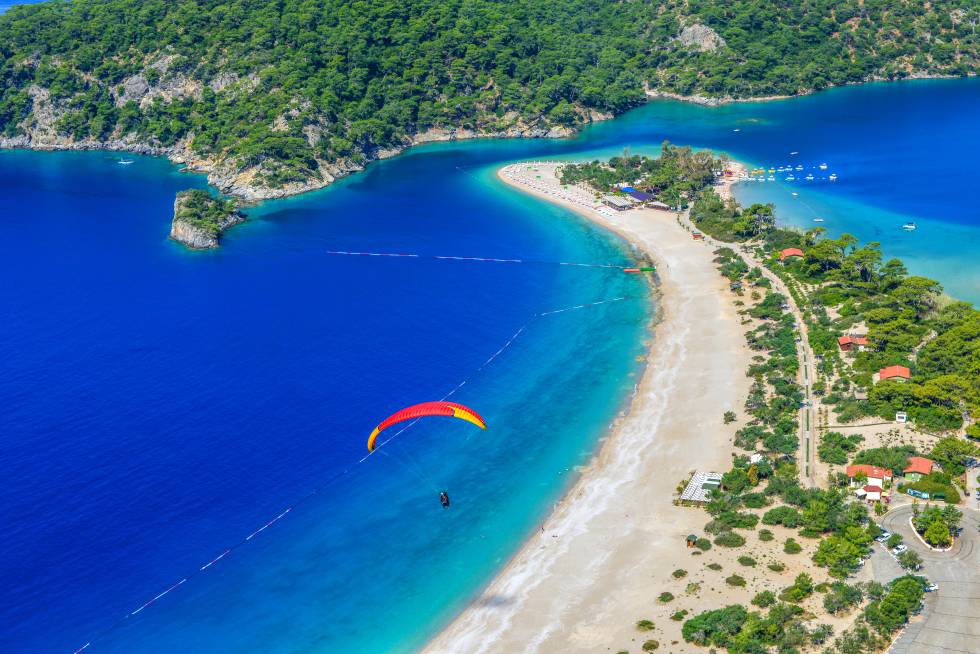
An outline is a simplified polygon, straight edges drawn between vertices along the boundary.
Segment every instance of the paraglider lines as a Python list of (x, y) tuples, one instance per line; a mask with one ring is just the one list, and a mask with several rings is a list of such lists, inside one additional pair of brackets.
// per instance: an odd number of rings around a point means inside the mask
[[(110, 634), (127, 621), (197, 576), (203, 573), (241, 547), (280, 521), (297, 508), (317, 496), (349, 474), (356, 466), (365, 462), (385, 445), (389, 443), (419, 422), (420, 418), (415, 418), (390, 436), (380, 442), (368, 453), (341, 471), (335, 473), (321, 485), (300, 498), (276, 516), (211, 559), (107, 627), (72, 653), (79, 654)], [(442, 397), (440, 401), (444, 401), (457, 392), (470, 380), (489, 366), (513, 344), (532, 323), (543, 317), (615, 302), (631, 299), (628, 295), (615, 298), (533, 314), (503, 345), (469, 375)], [(420, 255), (404, 254), (379, 254), (376, 256), (395, 256), (416, 257)], [(617, 268), (621, 266), (602, 266)]]

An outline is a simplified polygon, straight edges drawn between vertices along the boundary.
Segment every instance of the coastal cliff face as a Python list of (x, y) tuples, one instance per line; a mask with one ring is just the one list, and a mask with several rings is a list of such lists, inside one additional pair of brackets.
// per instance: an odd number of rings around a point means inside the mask
[(220, 235), (227, 229), (246, 220), (244, 214), (237, 210), (233, 202), (211, 197), (206, 191), (192, 190), (178, 193), (174, 203), (174, 214), (170, 234), (170, 238), (192, 249), (212, 249), (218, 247)]

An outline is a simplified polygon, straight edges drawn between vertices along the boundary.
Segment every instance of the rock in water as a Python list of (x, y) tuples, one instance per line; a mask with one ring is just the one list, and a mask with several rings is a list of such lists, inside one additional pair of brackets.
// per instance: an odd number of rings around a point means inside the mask
[(170, 234), (170, 238), (192, 249), (209, 249), (218, 247), (220, 234), (226, 229), (245, 221), (245, 216), (237, 208), (235, 201), (214, 197), (204, 190), (194, 189), (177, 193), (174, 205), (174, 215)]

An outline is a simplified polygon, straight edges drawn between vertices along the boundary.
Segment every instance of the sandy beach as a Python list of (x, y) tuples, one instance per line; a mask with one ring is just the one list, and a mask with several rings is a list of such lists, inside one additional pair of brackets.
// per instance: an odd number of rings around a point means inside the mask
[[(739, 424), (723, 425), (722, 415), (725, 410), (741, 411), (749, 388), (745, 372), (751, 358), (728, 284), (713, 264), (712, 246), (694, 239), (674, 213), (645, 208), (619, 212), (597, 206), (589, 191), (574, 186), (564, 190), (555, 176), (556, 163), (510, 165), (497, 172), (502, 180), (520, 190), (557, 203), (623, 236), (648, 254), (658, 267), (661, 287), (661, 321), (656, 328), (646, 371), (627, 415), (616, 424), (591, 465), (545, 523), (541, 531), (532, 535), (498, 577), (423, 650), (428, 653), (529, 652), (603, 652), (637, 648), (644, 638), (634, 627), (636, 620), (653, 615), (658, 595), (674, 569), (702, 567), (683, 542), (688, 533), (702, 534), (709, 517), (703, 510), (672, 504), (676, 488), (694, 470), (723, 472), (729, 468), (732, 437)], [(663, 651), (678, 652), (699, 649), (679, 641), (680, 623), (657, 619)], [(713, 589), (703, 603), (705, 609), (725, 603)]]

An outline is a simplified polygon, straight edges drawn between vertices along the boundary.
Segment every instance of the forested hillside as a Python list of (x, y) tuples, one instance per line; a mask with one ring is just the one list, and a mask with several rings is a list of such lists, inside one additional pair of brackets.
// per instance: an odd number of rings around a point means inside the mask
[(412, 0), (56, 0), (15, 8), (0, 17), (0, 145), (40, 147), (110, 147), (164, 153), (208, 171), (222, 190), (260, 196), (322, 185), (369, 160), (426, 138), (479, 134), (558, 135), (601, 116), (619, 113), (644, 101), (646, 90), (713, 96), (793, 94), (849, 82), (925, 74), (959, 75), (978, 72), (978, 7), (972, 0), (949, 0), (926, 5), (913, 0), (661, 0), (614, 2), (607, 0)]

